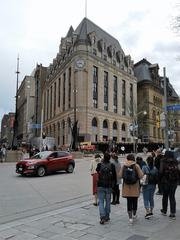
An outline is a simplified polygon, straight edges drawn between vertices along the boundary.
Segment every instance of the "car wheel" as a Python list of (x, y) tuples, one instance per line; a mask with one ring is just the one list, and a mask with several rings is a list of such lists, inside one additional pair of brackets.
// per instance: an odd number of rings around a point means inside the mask
[(43, 177), (46, 173), (46, 171), (45, 167), (41, 166), (37, 169), (37, 174), (39, 177)]
[(74, 169), (74, 166), (71, 164), (69, 164), (67, 170), (68, 173), (73, 173)]

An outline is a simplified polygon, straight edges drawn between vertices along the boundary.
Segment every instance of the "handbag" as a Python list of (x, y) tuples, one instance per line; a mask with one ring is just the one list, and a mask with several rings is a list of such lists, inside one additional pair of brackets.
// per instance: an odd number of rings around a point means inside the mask
[(144, 186), (148, 184), (148, 175), (146, 174), (145, 173), (142, 179), (140, 179), (140, 184)]

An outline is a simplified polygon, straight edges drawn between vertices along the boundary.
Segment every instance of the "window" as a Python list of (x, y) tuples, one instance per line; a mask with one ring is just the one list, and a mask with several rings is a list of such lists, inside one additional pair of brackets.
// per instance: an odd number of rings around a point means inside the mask
[(95, 55), (97, 55), (97, 51), (94, 47), (93, 50), (93, 55), (97, 56)]
[(56, 113), (56, 81), (54, 84), (54, 117)]
[(124, 79), (122, 82), (122, 115), (125, 115), (126, 113), (126, 84)]
[(117, 130), (117, 123), (115, 121), (113, 124), (113, 130)]
[(105, 54), (103, 59), (106, 61), (107, 61), (107, 54), (106, 56)]
[(133, 107), (134, 103), (133, 98), (133, 84), (130, 84), (130, 116), (132, 117), (134, 113), (133, 111), (134, 111)]
[(64, 73), (63, 76), (63, 111), (65, 111), (65, 87), (66, 77), (66, 73)]
[(60, 94), (61, 86), (61, 78), (59, 78), (58, 81), (58, 107), (60, 107), (60, 100), (61, 92)]
[(68, 81), (69, 85), (68, 90), (68, 108), (72, 107), (71, 106), (71, 68), (69, 68)]
[(92, 126), (95, 127), (97, 127), (97, 122), (96, 118), (93, 118), (92, 122)]
[(108, 72), (104, 71), (104, 110), (107, 111), (108, 111)]
[(93, 66), (93, 107), (96, 108), (98, 107), (98, 68), (95, 66)]
[(51, 85), (50, 92), (50, 118), (52, 118), (52, 103), (53, 105), (52, 100), (52, 87)]
[(107, 129), (108, 127), (108, 125), (107, 120), (104, 120), (103, 123), (103, 128)]
[(46, 99), (47, 107), (47, 119), (49, 119), (49, 88), (47, 91), (47, 101)]
[(115, 75), (113, 78), (114, 82), (113, 80), (113, 110), (116, 114), (117, 112), (117, 78)]
[(122, 126), (121, 130), (124, 131), (126, 131), (126, 126), (124, 122), (122, 125)]

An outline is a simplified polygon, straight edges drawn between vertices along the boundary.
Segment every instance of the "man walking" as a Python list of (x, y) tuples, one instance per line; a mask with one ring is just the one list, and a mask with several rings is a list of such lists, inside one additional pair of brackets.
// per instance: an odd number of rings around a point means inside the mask
[(113, 186), (116, 182), (116, 173), (115, 166), (111, 163), (110, 162), (110, 158), (111, 158), (109, 153), (105, 153), (104, 156), (104, 157), (101, 163), (98, 163), (96, 170), (98, 174), (98, 180), (97, 184), (98, 188), (99, 208), (100, 218), (100, 224), (104, 224), (104, 223), (109, 221), (110, 220), (110, 216), (111, 198), (112, 188)]

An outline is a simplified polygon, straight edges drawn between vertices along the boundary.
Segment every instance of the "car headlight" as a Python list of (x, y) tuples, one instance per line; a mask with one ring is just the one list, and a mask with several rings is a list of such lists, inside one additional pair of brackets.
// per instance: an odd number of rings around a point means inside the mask
[(26, 168), (28, 169), (35, 169), (35, 165), (31, 165)]

